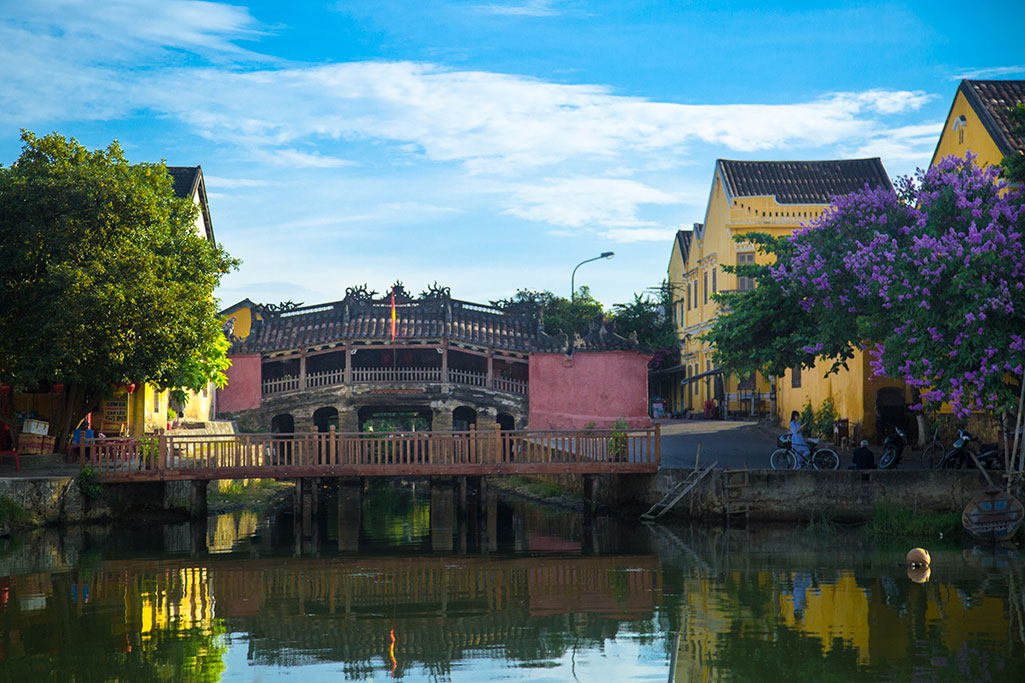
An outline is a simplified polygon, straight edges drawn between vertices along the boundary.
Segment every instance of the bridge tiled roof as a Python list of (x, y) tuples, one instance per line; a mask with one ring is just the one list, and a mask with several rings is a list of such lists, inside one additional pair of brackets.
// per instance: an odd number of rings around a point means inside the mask
[[(257, 306), (263, 318), (246, 338), (234, 342), (231, 353), (270, 352), (320, 344), (343, 343), (347, 340), (372, 341), (391, 341), (391, 297), (373, 299), (371, 293), (350, 288), (345, 299), (336, 302), (312, 306)], [(507, 313), (495, 307), (450, 298), (446, 290), (433, 290), (416, 299), (396, 288), (396, 340), (447, 339), (508, 350), (529, 351), (534, 335), (534, 323), (528, 318)]]
[[(646, 353), (651, 351), (638, 344), (635, 336), (628, 338), (617, 335), (609, 322), (596, 321), (586, 335), (569, 340), (566, 335), (550, 336), (538, 330), (531, 318), (506, 312), (496, 307), (452, 299), (447, 288), (434, 288), (414, 299), (398, 286), (396, 292), (396, 340), (435, 340), (442, 339), (519, 352), (555, 352), (630, 350)], [(356, 341), (391, 341), (391, 296), (378, 299), (364, 289), (349, 288), (345, 300), (310, 306), (288, 303), (277, 305), (255, 305), (263, 320), (254, 319), (251, 333), (243, 339), (233, 339), (230, 354), (268, 353), (318, 345)]]

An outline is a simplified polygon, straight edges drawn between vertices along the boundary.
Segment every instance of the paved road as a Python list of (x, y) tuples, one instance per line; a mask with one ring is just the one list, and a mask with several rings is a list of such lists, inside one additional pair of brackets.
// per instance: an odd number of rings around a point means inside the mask
[(746, 466), (755, 469), (768, 468), (769, 455), (776, 447), (776, 438), (781, 432), (754, 421), (686, 420), (661, 420), (663, 468), (693, 468), (699, 444), (700, 446), (700, 462), (704, 464), (718, 459), (720, 468), (742, 468)]

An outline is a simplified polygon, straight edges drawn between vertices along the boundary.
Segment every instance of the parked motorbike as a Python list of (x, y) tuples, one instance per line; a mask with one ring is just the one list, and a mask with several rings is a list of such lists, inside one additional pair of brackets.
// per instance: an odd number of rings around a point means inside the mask
[[(952, 450), (945, 454), (935, 467), (939, 469), (958, 469), (975, 465), (968, 444), (976, 440), (967, 430), (961, 429), (959, 433), (959, 438), (954, 442)], [(979, 453), (975, 457), (984, 469), (1000, 469), (1002, 466), (998, 444), (979, 444)]]
[(892, 432), (885, 438), (883, 451), (879, 459), (878, 465), (879, 469), (897, 468), (902, 460), (903, 453), (907, 444), (907, 435), (898, 427), (894, 426)]

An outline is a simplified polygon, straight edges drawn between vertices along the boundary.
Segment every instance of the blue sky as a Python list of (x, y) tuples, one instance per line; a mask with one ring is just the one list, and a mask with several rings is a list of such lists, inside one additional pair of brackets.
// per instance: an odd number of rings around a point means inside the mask
[(959, 78), (1025, 78), (1024, 8), (1020, 3), (581, 2), (569, 0), (362, 0), (296, 3), (109, 0), (94, 2), (0, 0), (0, 163), (10, 164), (20, 152), (19, 130), (56, 131), (96, 148), (118, 139), (131, 160), (204, 166), (216, 238), (244, 264), (217, 292), (225, 306), (239, 300), (324, 302), (339, 299), (349, 285), (366, 283), (381, 293), (397, 278), (416, 293), (435, 281), (451, 287), (454, 297), (482, 302), (511, 295), (519, 288), (546, 289), (568, 296), (571, 270), (579, 261), (612, 249), (617, 257), (581, 267), (576, 278), (609, 307), (663, 280), (675, 230), (702, 221), (715, 159), (817, 159), (880, 156), (892, 177), (928, 163)]

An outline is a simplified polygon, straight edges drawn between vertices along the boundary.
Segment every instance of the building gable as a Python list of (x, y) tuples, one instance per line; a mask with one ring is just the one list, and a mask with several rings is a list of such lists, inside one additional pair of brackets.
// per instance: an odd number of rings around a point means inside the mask
[(211, 244), (215, 244), (214, 236), (202, 169), (199, 165), (192, 167), (166, 166), (167, 170), (172, 179), (174, 192), (179, 198), (189, 198), (198, 204), (200, 208), (199, 220), (196, 227), (198, 233), (208, 239)]
[(1025, 149), (1025, 138), (1013, 134), (1007, 109), (1014, 105), (1025, 102), (1025, 80), (1003, 80), (985, 81), (963, 80), (959, 85), (934, 152), (930, 165), (934, 165), (941, 158), (952, 155), (963, 157), (966, 151), (971, 151), (978, 156), (977, 165), (998, 165), (1003, 157), (1015, 153), (1022, 154)]

